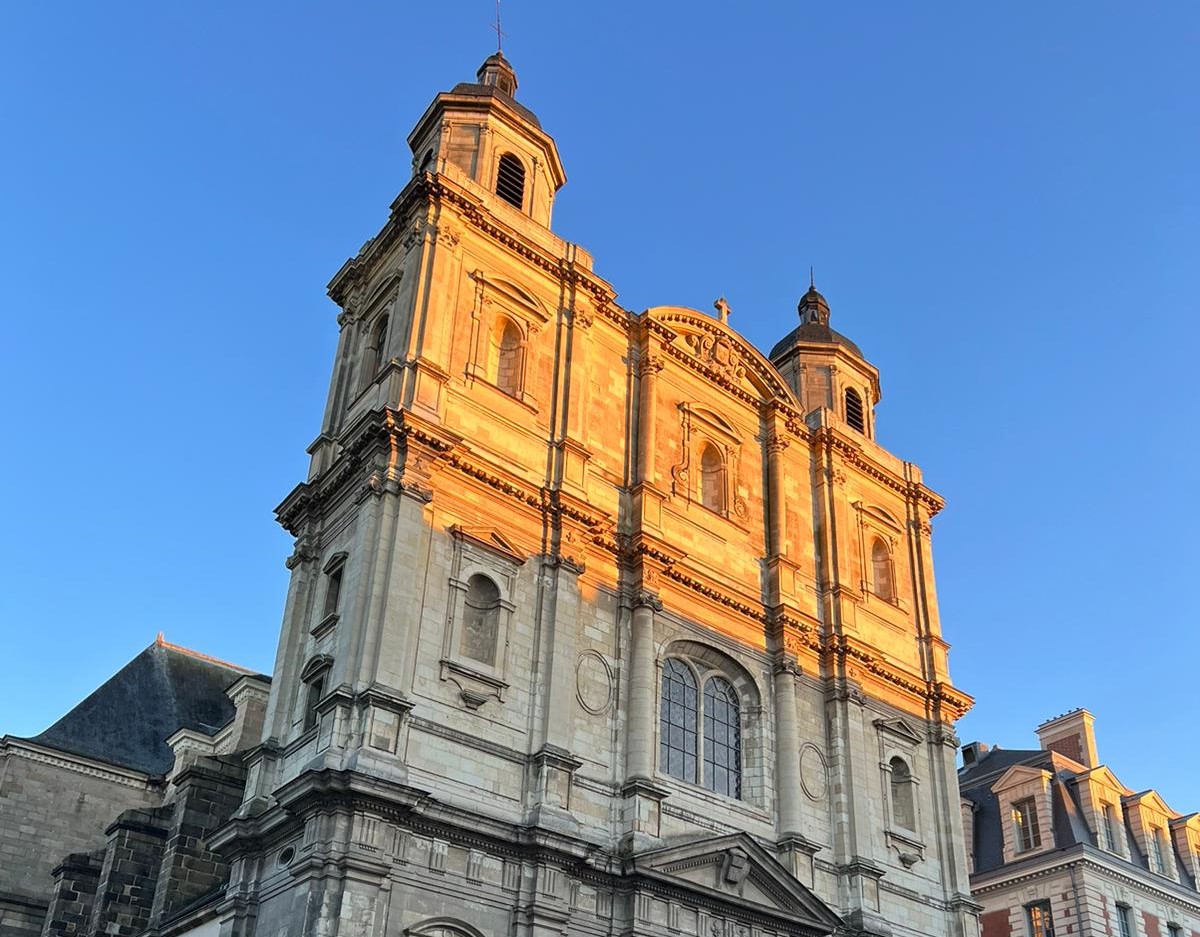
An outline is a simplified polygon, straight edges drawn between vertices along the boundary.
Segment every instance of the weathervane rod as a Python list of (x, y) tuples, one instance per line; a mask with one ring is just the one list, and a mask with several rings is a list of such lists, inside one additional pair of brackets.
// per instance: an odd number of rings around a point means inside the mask
[(501, 0), (496, 0), (496, 20), (494, 28), (497, 35), (497, 52), (502, 52), (502, 46), (501, 13)]

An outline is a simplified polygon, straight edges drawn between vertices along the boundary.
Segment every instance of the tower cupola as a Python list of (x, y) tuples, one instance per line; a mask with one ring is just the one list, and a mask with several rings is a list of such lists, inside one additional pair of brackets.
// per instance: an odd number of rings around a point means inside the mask
[(769, 358), (800, 399), (807, 413), (823, 408), (834, 411), (849, 428), (871, 438), (874, 434), (874, 405), (881, 399), (878, 371), (867, 361), (856, 344), (830, 327), (830, 305), (810, 279), (810, 286), (800, 299), (797, 309), (801, 323), (771, 350)]
[(476, 72), (476, 81), (460, 83), (437, 96), (407, 139), (413, 153), (413, 172), (440, 174), (470, 190), (486, 207), (513, 224), (522, 224), (521, 215), (548, 229), (554, 197), (566, 180), (554, 140), (542, 129), (536, 114), (515, 100), (518, 79), (510, 62), (498, 51), (488, 56)]
[(477, 72), (478, 84), (494, 87), (501, 92), (514, 98), (518, 83), (515, 72), (511, 65), (501, 52), (498, 51), (486, 59)]

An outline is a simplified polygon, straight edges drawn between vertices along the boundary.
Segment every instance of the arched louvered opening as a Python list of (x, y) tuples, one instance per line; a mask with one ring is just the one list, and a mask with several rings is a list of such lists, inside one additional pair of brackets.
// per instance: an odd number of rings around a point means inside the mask
[(724, 512), (724, 464), (718, 449), (711, 444), (706, 443), (701, 447), (698, 484), (700, 500), (703, 505), (711, 510), (718, 512)]
[(865, 414), (862, 398), (854, 388), (847, 388), (845, 392), (845, 419), (852, 429), (861, 432), (865, 432)]
[(489, 665), (495, 665), (500, 608), (500, 591), (491, 579), (481, 574), (474, 574), (468, 580), (464, 606), (461, 651), (464, 656)]
[(911, 772), (906, 762), (901, 757), (894, 757), (889, 761), (892, 810), (893, 821), (896, 825), (911, 832), (916, 830), (914, 784)]
[(522, 380), (522, 338), (520, 330), (511, 320), (503, 319), (497, 334), (495, 383), (498, 388), (508, 395), (515, 397), (520, 395)]
[(880, 597), (890, 601), (894, 599), (894, 592), (890, 551), (884, 541), (880, 538), (876, 538), (873, 542), (871, 552), (871, 592)]
[(519, 209), (523, 209), (525, 181), (525, 169), (519, 158), (510, 153), (506, 153), (500, 157), (497, 170), (496, 185), (496, 193), (507, 202)]

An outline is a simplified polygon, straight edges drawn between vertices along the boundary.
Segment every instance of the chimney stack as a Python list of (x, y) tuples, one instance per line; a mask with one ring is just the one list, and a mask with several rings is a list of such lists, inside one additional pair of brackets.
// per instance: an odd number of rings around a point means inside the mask
[(1037, 733), (1042, 749), (1059, 753), (1090, 768), (1096, 767), (1099, 763), (1094, 734), (1094, 717), (1088, 710), (1080, 708), (1051, 719), (1037, 727)]

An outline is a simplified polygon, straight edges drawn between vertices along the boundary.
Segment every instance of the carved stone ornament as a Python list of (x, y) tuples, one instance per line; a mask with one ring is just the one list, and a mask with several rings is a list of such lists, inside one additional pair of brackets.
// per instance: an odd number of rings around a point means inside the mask
[(717, 371), (726, 379), (732, 381), (740, 381), (746, 378), (746, 369), (734, 344), (725, 336), (706, 333), (689, 333), (684, 336), (684, 340), (692, 354), (703, 363)]

